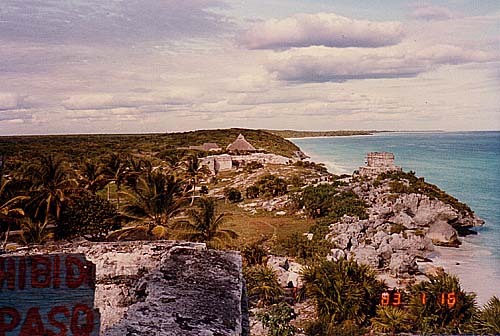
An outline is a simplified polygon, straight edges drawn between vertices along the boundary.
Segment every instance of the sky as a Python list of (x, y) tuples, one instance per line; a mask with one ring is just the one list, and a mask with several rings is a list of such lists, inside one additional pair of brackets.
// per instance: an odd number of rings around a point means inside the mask
[(169, 132), (230, 127), (309, 130), (500, 130), (500, 0), (405, 1), (401, 0), (154, 0), (1, 0), (0, 14), (0, 135)]

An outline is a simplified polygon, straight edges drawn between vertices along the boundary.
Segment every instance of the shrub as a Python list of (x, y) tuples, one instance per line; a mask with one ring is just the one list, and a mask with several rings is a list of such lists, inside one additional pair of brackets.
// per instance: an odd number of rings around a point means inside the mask
[(474, 323), (474, 331), (483, 333), (496, 335), (500, 335), (500, 299), (494, 295), (485, 305), (481, 310), (478, 315)]
[(390, 233), (392, 234), (397, 233), (395, 234), (399, 234), (405, 230), (407, 228), (403, 225), (398, 223), (392, 223), (390, 229)]
[(410, 317), (408, 313), (400, 308), (392, 306), (387, 306), (383, 307), (377, 307), (377, 316), (371, 319), (372, 326), (375, 331), (385, 332), (389, 332), (394, 335), (397, 332), (401, 332), (408, 331), (410, 323)]
[(259, 188), (259, 194), (268, 197), (275, 197), (285, 195), (287, 192), (287, 184), (285, 180), (272, 174), (268, 174), (263, 176), (256, 182), (255, 186)]
[(310, 240), (301, 233), (294, 233), (276, 243), (275, 250), (278, 254), (296, 258), (302, 263), (307, 264), (325, 257), (333, 247), (333, 244), (325, 239), (321, 239), (322, 235), (314, 235), (312, 240)]
[(270, 266), (258, 265), (251, 267), (245, 267), (243, 271), (247, 286), (249, 299), (251, 303), (258, 301), (263, 304), (270, 304), (278, 302), (281, 300), (283, 294), (283, 290), (279, 283), (275, 272)]
[(332, 184), (334, 185), (325, 184), (317, 186), (310, 186), (305, 188), (300, 199), (296, 202), (298, 207), (304, 207), (305, 209), (306, 215), (312, 218), (327, 217), (329, 221), (336, 221), (345, 215), (356, 216), (361, 219), (365, 219), (368, 217), (366, 211), (367, 206), (353, 191), (343, 191), (339, 192), (337, 189), (338, 183)]
[(60, 239), (69, 238), (77, 236), (85, 236), (92, 240), (103, 240), (110, 231), (119, 229), (121, 226), (118, 220), (118, 214), (115, 206), (106, 200), (98, 196), (88, 194), (76, 200), (67, 208), (62, 211), (60, 220), (56, 228), (56, 237)]
[(305, 188), (302, 194), (299, 205), (305, 208), (306, 215), (312, 218), (316, 218), (324, 216), (328, 214), (332, 203), (334, 195), (337, 193), (337, 188), (332, 185), (325, 184), (317, 186), (309, 186)]
[(289, 178), (287, 182), (290, 185), (296, 188), (299, 188), (303, 186), (304, 185), (304, 181), (303, 180), (299, 175), (295, 174)]
[(44, 223), (38, 220), (33, 219), (29, 218), (25, 218), (22, 222), (21, 226), (22, 228), (22, 234), (21, 239), (23, 243), (28, 245), (31, 244), (43, 244), (47, 241), (53, 238), (52, 235), (47, 228), (48, 223)]
[(334, 196), (332, 205), (329, 212), (329, 217), (336, 221), (345, 215), (358, 217), (360, 219), (367, 219), (368, 217), (366, 210), (367, 206), (366, 206), (365, 202), (358, 198), (358, 196), (352, 191), (344, 191), (339, 194)]
[(321, 173), (326, 173), (329, 171), (328, 170), (324, 165), (323, 163), (317, 163), (310, 161), (298, 161), (294, 163), (294, 166), (299, 167), (309, 168)]
[(347, 320), (337, 324), (332, 322), (319, 321), (319, 324), (315, 327), (319, 329), (312, 333), (312, 330), (308, 328), (308, 335), (327, 336), (361, 336), (366, 335), (367, 331), (366, 329), (359, 326), (358, 324), (351, 320)]
[(251, 172), (257, 169), (263, 168), (264, 167), (262, 163), (256, 161), (252, 161), (248, 163), (244, 168), (245, 171)]
[(258, 197), (260, 193), (260, 190), (258, 186), (253, 185), (248, 187), (247, 186), (246, 193), (246, 198), (250, 199), (254, 199)]
[(242, 201), (242, 197), (241, 193), (238, 189), (234, 188), (226, 188), (224, 191), (224, 195), (226, 199), (233, 203), (236, 203)]
[(342, 258), (336, 261), (324, 261), (314, 266), (305, 266), (302, 276), (305, 283), (307, 295), (315, 301), (317, 308), (319, 320), (324, 321), (328, 326), (330, 323), (337, 324), (347, 321), (351, 321), (360, 326), (366, 325), (369, 318), (375, 316), (377, 304), (379, 300), (380, 294), (384, 291), (385, 287), (384, 283), (376, 279), (376, 273), (367, 266), (358, 264), (353, 260)]
[[(458, 201), (457, 199), (443, 191), (435, 185), (425, 182), (423, 178), (416, 177), (414, 172), (410, 171), (411, 172), (389, 172), (380, 174), (375, 180), (376, 184), (384, 180), (390, 180), (390, 186), (393, 193), (418, 193), (426, 195), (432, 199), (437, 199), (445, 203), (450, 205), (465, 215), (474, 213), (469, 206)], [(404, 185), (408, 182), (408, 186)]]
[[(434, 277), (430, 277), (429, 281), (419, 283), (410, 288), (410, 295), (409, 310), (415, 326), (420, 332), (455, 333), (460, 333), (462, 327), (471, 322), (473, 317), (476, 312), (475, 294), (469, 294), (461, 289), (458, 278), (456, 276), (445, 274)], [(425, 294), (425, 300), (421, 298)]]
[(287, 303), (283, 302), (273, 306), (262, 313), (259, 313), (257, 316), (262, 323), (264, 327), (268, 328), (267, 336), (293, 336), (297, 329), (292, 325), (290, 325), (290, 321), (295, 318), (295, 313), (292, 307), (290, 307)]
[(403, 193), (408, 193), (410, 192), (410, 188), (405, 185), (404, 183), (397, 181), (391, 181), (389, 184), (390, 189), (392, 193), (400, 194)]
[(267, 256), (266, 252), (262, 246), (263, 241), (258, 241), (244, 247), (241, 252), (243, 259), (247, 266), (251, 266), (260, 265), (264, 263)]

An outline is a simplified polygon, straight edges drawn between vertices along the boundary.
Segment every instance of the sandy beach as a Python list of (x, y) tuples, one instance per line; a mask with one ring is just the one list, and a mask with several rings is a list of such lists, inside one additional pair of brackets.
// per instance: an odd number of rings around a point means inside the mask
[(440, 266), (444, 268), (446, 272), (457, 275), (464, 290), (477, 293), (477, 301), (479, 305), (484, 305), (493, 295), (500, 296), (500, 273), (496, 271), (499, 267), (499, 260), (494, 258), (491, 252), (473, 243), (478, 237), (466, 237), (461, 239), (463, 243), (459, 248), (441, 247), (436, 247), (437, 257), (431, 258), (436, 266)]

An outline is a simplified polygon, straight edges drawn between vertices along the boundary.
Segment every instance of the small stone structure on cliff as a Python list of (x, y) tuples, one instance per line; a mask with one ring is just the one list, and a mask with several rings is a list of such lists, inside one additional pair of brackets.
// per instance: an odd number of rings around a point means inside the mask
[(394, 154), (389, 152), (371, 152), (367, 153), (366, 160), (366, 166), (360, 168), (358, 173), (362, 176), (375, 176), (381, 173), (389, 172), (394, 171), (398, 172), (402, 171), (402, 167), (395, 166), (394, 161)]

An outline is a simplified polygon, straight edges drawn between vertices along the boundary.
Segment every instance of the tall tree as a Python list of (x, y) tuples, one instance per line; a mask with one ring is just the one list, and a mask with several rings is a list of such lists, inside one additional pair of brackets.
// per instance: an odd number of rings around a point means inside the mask
[(4, 240), (2, 246), (3, 249), (5, 249), (9, 236), (12, 224), (16, 222), (25, 215), (23, 209), (17, 206), (19, 202), (28, 198), (27, 196), (16, 196), (11, 198), (7, 194), (7, 186), (10, 182), (10, 180), (0, 179), (0, 231), (4, 236)]
[(67, 201), (70, 196), (74, 195), (77, 190), (78, 184), (76, 180), (72, 176), (70, 171), (63, 160), (50, 154), (41, 157), (38, 162), (29, 165), (23, 174), (25, 179), (31, 181), (31, 187), (29, 193), (29, 198), (25, 208), (33, 219), (42, 222), (44, 226), (52, 219), (57, 222), (63, 206)]
[(204, 165), (202, 165), (196, 155), (187, 156), (183, 164), (184, 171), (188, 179), (189, 179), (192, 190), (191, 205), (193, 205), (195, 197), (196, 187), (198, 186), (200, 179), (207, 175), (209, 172), (208, 168)]
[(139, 177), (134, 192), (122, 192), (122, 194), (127, 196), (132, 203), (124, 207), (124, 212), (133, 218), (146, 221), (151, 229), (156, 225), (167, 226), (170, 219), (184, 209), (186, 202), (183, 191), (182, 185), (182, 181), (175, 176), (171, 174), (160, 171), (151, 171)]
[[(109, 182), (114, 182), (116, 187), (117, 193), (117, 205), (119, 208), (120, 202), (120, 193), (122, 184), (126, 181), (127, 168), (127, 164), (126, 160), (124, 160), (120, 154), (116, 154), (112, 153), (108, 159), (106, 160), (105, 165), (104, 172)], [(108, 201), (109, 199), (109, 183), (108, 185)]]
[(81, 183), (83, 188), (87, 190), (92, 194), (95, 195), (97, 191), (98, 191), (104, 188), (108, 181), (106, 179), (103, 166), (91, 160), (87, 160), (83, 165), (81, 169)]

